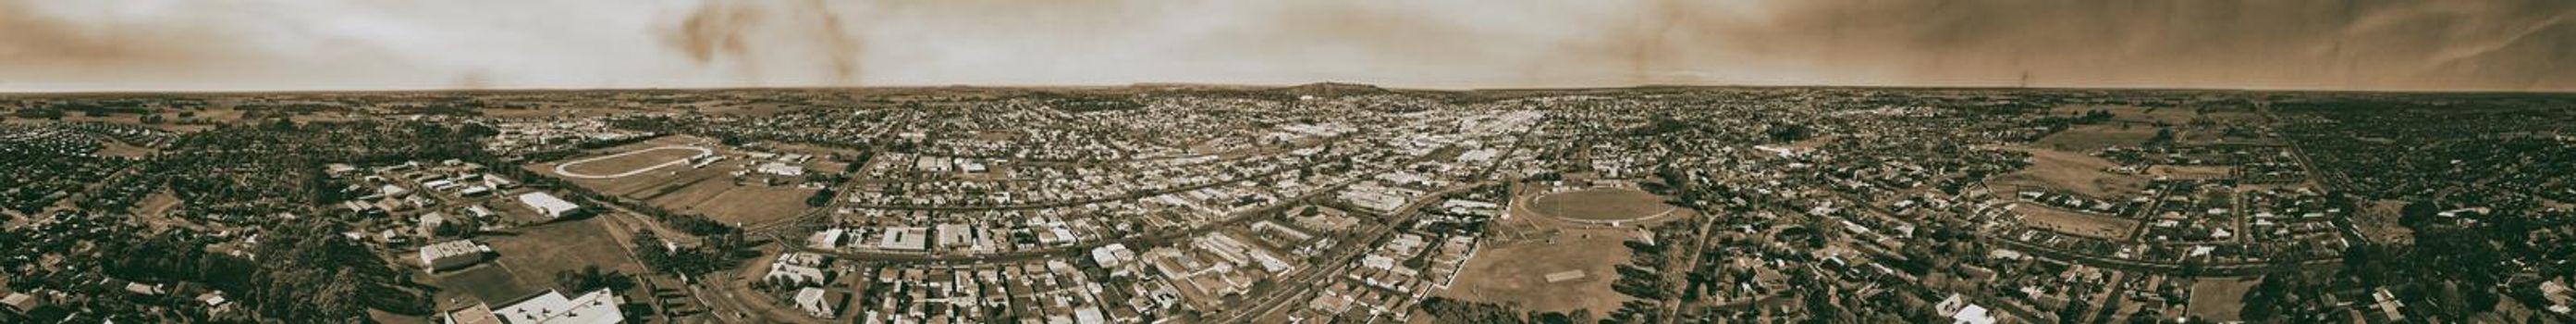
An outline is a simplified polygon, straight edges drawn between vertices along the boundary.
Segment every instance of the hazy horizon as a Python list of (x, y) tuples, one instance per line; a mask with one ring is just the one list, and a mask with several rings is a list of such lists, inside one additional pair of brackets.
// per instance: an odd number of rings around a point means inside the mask
[(0, 92), (272, 91), (973, 86), (1119, 86), (1137, 84), (1285, 85), (1338, 82), (1421, 89), (1590, 88), (1650, 85), (2250, 89), (2254, 90), (2563, 92), (2576, 90), (2576, 74), (2565, 73), (2576, 54), (2576, 1), (2285, 1), (2261, 2), (2143, 1), (1659, 1), (1645, 2), (1441, 1), (1412, 2), (1312, 1), (1273, 3), (1114, 1), (1083, 3), (1000, 1), (467, 1), (413, 2), (0, 0)]

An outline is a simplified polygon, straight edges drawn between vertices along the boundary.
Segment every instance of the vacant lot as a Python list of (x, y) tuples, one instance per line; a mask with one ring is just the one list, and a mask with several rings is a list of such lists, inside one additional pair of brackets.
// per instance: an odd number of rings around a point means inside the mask
[[(1618, 309), (1620, 303), (1632, 299), (1611, 289), (1611, 285), (1619, 276), (1614, 267), (1629, 260), (1631, 252), (1621, 243), (1633, 235), (1631, 230), (1614, 228), (1580, 227), (1541, 217), (1515, 217), (1514, 226), (1531, 226), (1542, 229), (1543, 233), (1531, 233), (1527, 239), (1504, 242), (1490, 242), (1466, 263), (1451, 287), (1436, 294), (1450, 298), (1512, 305), (1531, 311), (1566, 311), (1586, 309), (1597, 315)], [(1551, 283), (1546, 276), (1580, 270), (1584, 277)]]
[(2152, 126), (2132, 125), (2080, 125), (2044, 137), (2035, 142), (2035, 146), (2053, 149), (2077, 152), (2087, 152), (2115, 146), (2136, 146), (2144, 143), (2155, 136), (2157, 128)]
[(2370, 241), (2378, 243), (2388, 243), (2411, 239), (2412, 230), (2397, 223), (2403, 207), (2407, 202), (2402, 200), (2376, 200), (2362, 205), (2361, 209), (2356, 213), (2352, 220), (2356, 228)]
[(2074, 235), (2116, 240), (2126, 239), (2140, 223), (2136, 220), (2063, 210), (2031, 203), (2014, 204), (2012, 211), (2024, 217), (2024, 221), (2028, 226)]
[(2144, 187), (2147, 180), (2141, 176), (2111, 173), (2105, 170), (2118, 164), (2101, 158), (2064, 151), (2027, 148), (2008, 148), (2031, 154), (2031, 164), (2022, 170), (1989, 179), (1988, 184), (2002, 190), (2013, 191), (2025, 188), (2041, 188), (2061, 190), (2098, 199), (2117, 200), (2137, 195)]
[(706, 148), (690, 146), (663, 146), (568, 161), (556, 170), (560, 175), (576, 177), (603, 177), (610, 178), (634, 174), (642, 174), (646, 170), (684, 165), (685, 159), (712, 151)]
[(2189, 303), (2190, 314), (2203, 319), (2218, 322), (2231, 322), (2241, 320), (2240, 313), (2243, 306), (2242, 298), (2249, 289), (2260, 282), (2260, 277), (2227, 277), (2225, 278), (2201, 278), (2193, 283)]
[(1622, 188), (1595, 188), (1541, 195), (1531, 200), (1538, 211), (1548, 216), (1582, 220), (1613, 221), (1634, 220), (1656, 216), (1673, 211), (1675, 207), (1665, 204), (1662, 197), (1634, 189)]

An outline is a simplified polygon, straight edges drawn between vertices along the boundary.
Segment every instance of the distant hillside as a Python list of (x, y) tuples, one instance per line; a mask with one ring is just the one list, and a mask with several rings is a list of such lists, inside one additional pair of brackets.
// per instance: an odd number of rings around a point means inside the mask
[(1368, 95), (1392, 93), (1393, 91), (1372, 85), (1348, 83), (1326, 82), (1322, 83), (1313, 83), (1282, 88), (1277, 90), (1292, 95), (1304, 96), (1331, 97)]

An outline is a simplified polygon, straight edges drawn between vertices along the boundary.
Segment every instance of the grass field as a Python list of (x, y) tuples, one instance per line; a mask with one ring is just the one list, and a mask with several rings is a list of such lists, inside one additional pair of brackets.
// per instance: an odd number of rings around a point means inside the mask
[(1665, 204), (1663, 198), (1640, 190), (1623, 188), (1595, 188), (1542, 195), (1532, 199), (1536, 210), (1548, 216), (1584, 220), (1630, 220), (1648, 217), (1671, 211), (1676, 207)]
[(2079, 152), (2087, 152), (2115, 146), (2134, 146), (2143, 144), (2157, 134), (2157, 128), (2151, 126), (2133, 125), (2124, 127), (2120, 125), (2080, 125), (2044, 137), (2035, 142), (2035, 146), (2060, 150)]
[[(1610, 289), (1618, 274), (1614, 266), (1627, 262), (1631, 254), (1621, 242), (1634, 235), (1630, 229), (1585, 227), (1543, 217), (1515, 217), (1511, 226), (1539, 227), (1545, 234), (1531, 234), (1526, 238), (1491, 242), (1466, 263), (1451, 287), (1436, 294), (1444, 297), (1511, 305), (1527, 311), (1566, 311), (1586, 308), (1595, 314), (1605, 314), (1631, 298)], [(1550, 283), (1546, 276), (1580, 270), (1584, 277)]]
[(2140, 223), (2136, 220), (2068, 211), (2029, 203), (2014, 205), (2012, 211), (2024, 217), (2024, 222), (2031, 226), (2068, 234), (2116, 240), (2128, 238)]
[[(737, 159), (729, 159), (698, 168), (672, 166), (623, 177), (605, 178), (561, 177), (565, 180), (601, 193), (642, 201), (672, 211), (703, 214), (722, 222), (731, 223), (758, 224), (790, 218), (808, 209), (804, 202), (815, 190), (784, 186), (767, 186), (750, 183), (737, 184), (731, 173), (750, 162)], [(643, 155), (680, 154), (674, 159), (696, 154), (695, 150), (678, 149), (646, 150), (674, 146), (690, 146), (707, 147), (721, 152), (728, 149), (710, 144), (703, 139), (685, 136), (669, 136), (648, 141), (595, 151), (592, 155), (562, 162), (575, 163), (585, 158), (603, 156), (624, 152), (653, 152), (571, 165), (565, 169), (589, 168), (591, 164), (603, 164), (621, 160), (648, 166), (659, 163)], [(530, 171), (553, 175), (556, 163), (537, 163), (523, 166)], [(600, 172), (621, 173), (626, 170), (603, 166)]]
[(584, 220), (580, 221), (553, 223), (514, 229), (515, 236), (488, 237), (488, 243), (500, 254), (496, 261), (506, 264), (512, 272), (522, 278), (551, 279), (555, 271), (578, 269), (588, 265), (598, 265), (606, 269), (638, 274), (645, 269), (631, 259), (628, 250), (622, 246), (628, 243), (615, 239), (599, 221)]
[(2076, 105), (2055, 107), (2051, 110), (2052, 114), (2079, 115), (2088, 111), (2100, 110), (2110, 112), (2114, 121), (2142, 123), (2151, 123), (2162, 122), (2168, 124), (2184, 124), (2192, 122), (2203, 117), (2190, 108), (2173, 108), (2169, 107), (2155, 108), (2120, 105)]
[(2190, 314), (2203, 319), (2216, 322), (2229, 322), (2241, 320), (2240, 313), (2243, 306), (2242, 298), (2248, 290), (2260, 282), (2259, 277), (2225, 277), (2223, 278), (2201, 278), (2193, 283), (2189, 303)]
[(2111, 173), (2105, 170), (2118, 164), (2098, 157), (2064, 151), (2027, 148), (2010, 148), (2031, 154), (2031, 165), (2021, 170), (1990, 179), (1987, 184), (2006, 190), (2017, 190), (2024, 187), (2057, 189), (2100, 199), (2123, 199), (2139, 194), (2148, 181), (2140, 176)]
[(736, 185), (730, 179), (715, 178), (690, 184), (666, 195), (650, 198), (648, 202), (678, 211), (704, 214), (718, 221), (758, 224), (789, 218), (797, 215), (809, 208), (804, 202), (815, 190), (754, 185)]
[(2150, 176), (2160, 176), (2175, 179), (2215, 179), (2228, 177), (2234, 171), (2234, 167), (2226, 166), (2189, 166), (2157, 165), (2149, 168), (2146, 174)]
[(497, 303), (543, 291), (544, 287), (530, 286), (531, 283), (515, 279), (507, 269), (487, 264), (436, 275), (435, 285), (443, 289), (437, 297), (441, 303), (441, 309), (447, 309), (458, 306), (468, 306), (477, 301)]
[(680, 166), (679, 162), (702, 153), (703, 148), (684, 146), (666, 146), (647, 148), (591, 158), (586, 158), (567, 161), (561, 169), (582, 175), (607, 176), (654, 168)]
[(431, 275), (433, 284), (443, 289), (437, 296), (443, 308), (467, 305), (476, 300), (496, 303), (554, 288), (554, 274), (560, 271), (580, 269), (586, 266), (597, 265), (604, 269), (630, 274), (645, 273), (643, 266), (634, 262), (622, 245), (626, 243), (612, 235), (597, 219), (579, 221), (554, 223), (521, 228), (487, 235), (477, 239), (492, 247), (497, 253), (497, 259), (458, 271)]

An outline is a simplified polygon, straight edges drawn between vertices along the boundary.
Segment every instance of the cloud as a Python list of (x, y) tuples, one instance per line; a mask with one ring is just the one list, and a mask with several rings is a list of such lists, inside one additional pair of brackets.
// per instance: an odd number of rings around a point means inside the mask
[(863, 57), (861, 41), (848, 31), (840, 12), (819, 0), (790, 2), (750, 1), (711, 1), (703, 3), (662, 35), (672, 46), (700, 65), (731, 63), (745, 77), (757, 80), (764, 66), (783, 65), (800, 68), (816, 61), (835, 83), (846, 83), (858, 79)]
[[(1898, 72), (1892, 83), (2012, 85), (2028, 81), (2037, 85), (2326, 88), (2331, 89), (2463, 89), (2562, 90), (2576, 87), (2553, 69), (2576, 57), (2569, 49), (2568, 16), (2576, 1), (2448, 1), (2404, 2), (2292, 0), (2286, 1), (1804, 1), (1772, 14), (1768, 22), (1752, 26), (1724, 26), (1712, 32), (1745, 44), (1766, 44), (1742, 48), (1762, 57), (1806, 57)], [(2462, 49), (2479, 49), (2470, 54), (2443, 54)]]
[(50, 90), (696, 87), (963, 84), (1112, 84), (1137, 82), (1288, 83), (1340, 81), (1423, 87), (1621, 86), (1639, 84), (1813, 84), (1844, 85), (2576, 90), (2565, 62), (2576, 60), (2576, 2), (2548, 0), (2378, 1), (2040, 1), (2036, 0), (1590, 1), (1495, 0), (1215, 2), (1127, 1), (849, 1), (607, 0), (372, 2), (127, 0), (123, 1), (0, 0), (0, 90)]

